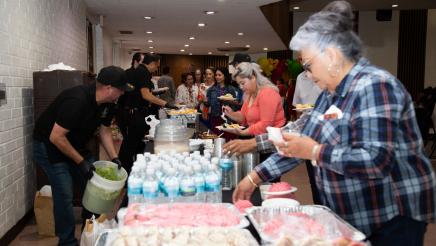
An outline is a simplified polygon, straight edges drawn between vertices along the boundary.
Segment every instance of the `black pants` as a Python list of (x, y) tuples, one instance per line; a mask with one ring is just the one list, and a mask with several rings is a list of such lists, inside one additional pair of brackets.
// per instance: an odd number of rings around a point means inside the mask
[(310, 184), (312, 195), (313, 203), (317, 205), (322, 205), (320, 196), (319, 191), (316, 185), (314, 168), (312, 165), (310, 160), (306, 160), (306, 166)]
[(123, 166), (129, 174), (131, 170), (133, 163), (136, 158), (136, 154), (143, 153), (145, 148), (144, 136), (148, 134), (149, 128), (145, 121), (147, 114), (146, 110), (141, 110), (127, 109), (123, 108), (118, 111), (117, 115), (117, 119), (118, 125), (123, 136), (123, 140), (121, 145), (119, 154), (119, 158)]
[(408, 217), (402, 216), (397, 216), (385, 223), (378, 229), (369, 236), (368, 239), (373, 246), (383, 246), (387, 245), (404, 246), (422, 246), (424, 243), (424, 235), (426, 231), (427, 223), (423, 222), (417, 221)]

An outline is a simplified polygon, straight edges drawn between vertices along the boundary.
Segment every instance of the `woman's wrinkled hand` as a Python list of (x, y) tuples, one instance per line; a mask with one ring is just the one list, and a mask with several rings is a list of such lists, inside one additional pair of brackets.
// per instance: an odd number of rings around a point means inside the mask
[(235, 203), (239, 200), (250, 200), (251, 197), (256, 187), (252, 184), (248, 178), (249, 177), (245, 177), (245, 178), (241, 180), (235, 189), (232, 196), (233, 203)]
[(283, 136), (284, 142), (272, 142), (282, 152), (284, 156), (310, 160), (312, 159), (312, 150), (314, 146), (318, 144), (316, 141), (309, 137), (300, 135), (301, 134), (289, 133), (283, 132)]

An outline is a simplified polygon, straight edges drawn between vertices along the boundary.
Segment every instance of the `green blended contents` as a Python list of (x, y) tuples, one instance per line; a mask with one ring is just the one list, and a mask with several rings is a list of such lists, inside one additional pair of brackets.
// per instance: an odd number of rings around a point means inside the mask
[(118, 175), (118, 171), (116, 167), (110, 166), (104, 166), (102, 167), (96, 167), (96, 173), (100, 176), (108, 180), (115, 181), (119, 181), (123, 179)]

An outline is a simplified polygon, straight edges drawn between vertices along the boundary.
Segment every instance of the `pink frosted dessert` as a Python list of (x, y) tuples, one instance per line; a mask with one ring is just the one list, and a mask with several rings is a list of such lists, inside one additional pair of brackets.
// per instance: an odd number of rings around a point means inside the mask
[(268, 188), (268, 192), (278, 192), (289, 191), (293, 188), (292, 187), (289, 183), (285, 182), (279, 182), (277, 183), (273, 183), (269, 189)]
[(238, 225), (240, 222), (240, 217), (228, 208), (224, 206), (209, 204), (191, 204), (176, 203), (172, 204), (166, 204), (142, 206), (130, 206), (124, 220), (124, 224), (130, 226), (142, 225), (167, 227), (176, 226), (193, 226), (191, 227), (205, 226), (226, 227)]
[(239, 200), (234, 204), (236, 207), (241, 213), (245, 213), (247, 208), (253, 207), (253, 204), (248, 200)]
[[(268, 188), (268, 192), (274, 193), (275, 192), (280, 192), (280, 194), (268, 194), (267, 199), (276, 198), (289, 198), (293, 199), (295, 198), (294, 195), (290, 192), (293, 187), (290, 184), (286, 182), (276, 182), (278, 183), (273, 183), (269, 189)], [(290, 191), (287, 193), (285, 192)], [(284, 192), (285, 194), (282, 193)]]
[(325, 235), (325, 231), (324, 226), (319, 223), (313, 219), (308, 215), (301, 213), (289, 213), (288, 215), (279, 217), (271, 220), (264, 225), (263, 229), (265, 233), (273, 238), (277, 239), (281, 234), (290, 235), (294, 239), (301, 239), (313, 236), (323, 237)]

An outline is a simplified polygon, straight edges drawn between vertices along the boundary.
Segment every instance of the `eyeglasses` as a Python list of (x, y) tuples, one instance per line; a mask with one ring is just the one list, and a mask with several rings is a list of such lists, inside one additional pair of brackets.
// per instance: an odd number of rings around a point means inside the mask
[(311, 64), (308, 63), (314, 59), (314, 58), (323, 53), (322, 51), (321, 53), (319, 53), (313, 56), (304, 63), (302, 65), (303, 70), (307, 72), (311, 72), (309, 73), (313, 72), (311, 70)]

